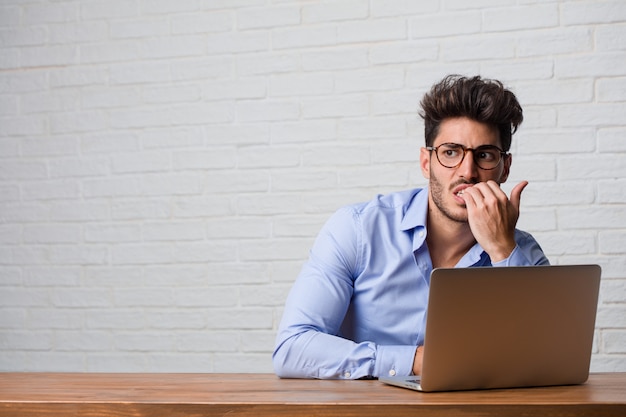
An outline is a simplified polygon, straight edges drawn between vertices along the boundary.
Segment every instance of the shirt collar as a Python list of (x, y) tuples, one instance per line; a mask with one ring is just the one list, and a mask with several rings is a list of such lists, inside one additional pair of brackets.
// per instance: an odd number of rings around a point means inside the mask
[(426, 229), (428, 206), (428, 187), (421, 188), (423, 189), (418, 189), (407, 204), (400, 226), (402, 231), (406, 231), (420, 227)]

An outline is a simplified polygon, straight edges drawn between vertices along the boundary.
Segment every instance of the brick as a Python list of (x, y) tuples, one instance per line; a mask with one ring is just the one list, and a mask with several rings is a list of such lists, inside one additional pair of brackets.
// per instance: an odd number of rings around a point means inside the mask
[(347, 117), (364, 116), (368, 114), (369, 110), (369, 100), (367, 96), (358, 94), (356, 95), (345, 95), (336, 97), (332, 96), (317, 98), (308, 98), (302, 100), (302, 115), (307, 119), (337, 117)]
[(626, 134), (626, 128), (616, 127), (618, 128), (600, 128), (598, 132), (598, 138), (599, 148), (600, 152), (605, 153), (622, 152), (626, 151), (626, 141), (623, 139)]
[(48, 156), (55, 156), (74, 155), (78, 154), (79, 146), (79, 141), (77, 136), (54, 136), (53, 137), (39, 138), (26, 138), (21, 141), (22, 155), (27, 157)]
[(593, 83), (591, 79), (578, 79), (574, 80), (558, 81), (553, 80), (539, 81), (535, 81), (531, 83), (523, 83), (518, 86), (517, 98), (526, 105), (535, 105), (556, 104), (565, 103), (569, 104), (578, 103), (588, 103), (592, 101), (593, 95)]
[(611, 26), (598, 26), (595, 30), (595, 36), (597, 48), (600, 51), (607, 51), (607, 52), (624, 50), (623, 40), (626, 35), (626, 26), (622, 24), (621, 25)]
[(337, 26), (328, 24), (324, 25), (307, 26), (283, 29), (277, 29), (272, 31), (271, 38), (272, 47), (279, 50), (293, 48), (303, 48), (336, 45), (338, 40), (337, 31)]
[(277, 6), (275, 7), (249, 8), (239, 10), (237, 13), (237, 28), (244, 30), (250, 29), (269, 28), (275, 28), (283, 26), (291, 26), (299, 24), (301, 20), (299, 7), (289, 6)]
[(85, 3), (80, 5), (81, 17), (86, 20), (97, 19), (122, 18), (136, 17), (139, 13), (139, 4), (135, 1), (113, 0), (105, 1), (99, 0)]
[(30, 310), (28, 320), (29, 328), (47, 330), (53, 329), (72, 330), (81, 330), (83, 325), (83, 316), (79, 310), (68, 308), (58, 308), (35, 308)]
[[(59, 69), (53, 69), (49, 70), (49, 83), (52, 88), (74, 87), (83, 86), (92, 87), (100, 85), (105, 86), (108, 81), (108, 71), (103, 68), (78, 67), (74, 66), (69, 68)], [(83, 55), (81, 50), (81, 60)]]
[(43, 27), (25, 27), (27, 28), (22, 28), (10, 30), (0, 30), (0, 43), (5, 47), (12, 47), (33, 46), (43, 44), (46, 40), (46, 32)]
[[(146, 326), (152, 329), (169, 330), (175, 330), (178, 332), (189, 329), (194, 330), (194, 334), (199, 334), (198, 330), (204, 329), (206, 325), (206, 321), (202, 316), (201, 312), (195, 310), (187, 309), (184, 312), (179, 310), (167, 311), (162, 311), (160, 308), (159, 311), (153, 311), (146, 315)], [(181, 345), (180, 340), (177, 346)]]
[(227, 80), (211, 81), (204, 83), (203, 94), (206, 99), (211, 100), (246, 99), (265, 98), (267, 94), (267, 83), (265, 79), (260, 77), (250, 77), (248, 78), (239, 78), (235, 80)]
[(215, 354), (215, 372), (237, 372), (260, 373), (273, 373), (273, 368), (271, 360), (271, 351), (268, 351), (261, 354), (254, 354), (250, 353), (246, 354)]
[(295, 167), (300, 165), (301, 153), (300, 148), (291, 146), (280, 146), (264, 147), (252, 146), (237, 150), (237, 166), (240, 168), (261, 168), (284, 167)]
[(300, 107), (297, 103), (290, 100), (252, 101), (245, 100), (237, 103), (236, 108), (237, 120), (244, 122), (257, 122), (264, 121), (293, 120), (298, 118), (300, 114)]
[(106, 41), (108, 37), (108, 28), (106, 23), (102, 21), (96, 22), (92, 21), (90, 22), (77, 22), (48, 25), (48, 33), (49, 43), (54, 44), (66, 44), (75, 43), (79, 44), (86, 43), (94, 43)]
[(47, 133), (47, 121), (45, 116), (35, 115), (34, 116), (11, 118), (2, 120), (2, 126), (0, 132), (0, 137), (7, 136), (28, 136), (43, 135)]
[(208, 39), (208, 55), (256, 52), (269, 50), (270, 40), (269, 32), (254, 32), (242, 32), (244, 33), (235, 32), (219, 33), (211, 34)]
[[(235, 24), (235, 14), (231, 11), (218, 11), (214, 12), (209, 12), (178, 15), (171, 17), (172, 34), (184, 34), (199, 33), (203, 34), (209, 32), (223, 32), (232, 30)], [(167, 28), (167, 20), (162, 26)]]
[(562, 79), (566, 78), (589, 77), (622, 76), (623, 72), (620, 66), (623, 61), (623, 54), (617, 53), (605, 53), (601, 54), (580, 54), (559, 56), (555, 57), (555, 76)]
[(323, 141), (332, 140), (337, 137), (337, 129), (335, 120), (326, 120), (321, 119), (317, 120), (278, 123), (271, 126), (271, 141), (273, 144), (292, 143), (306, 143), (310, 141)]
[(174, 37), (170, 36), (159, 38), (142, 40), (139, 44), (139, 56), (143, 59), (155, 59), (170, 58), (201, 55), (205, 52), (206, 44), (206, 40), (204, 36), (198, 35), (182, 35)]
[(392, 116), (387, 117), (371, 118), (360, 119), (358, 118), (348, 119), (344, 119), (339, 122), (338, 131), (339, 138), (357, 139), (370, 138), (374, 139), (387, 138), (394, 138), (403, 136), (406, 132), (405, 119)]
[[(171, 123), (175, 125), (182, 125), (186, 127), (192, 124), (221, 123), (232, 122), (236, 116), (236, 107), (230, 102), (206, 102), (208, 103), (191, 104), (187, 104), (175, 107), (169, 110), (171, 117)], [(161, 114), (160, 110), (157, 114)]]
[(234, 308), (238, 307), (240, 298), (240, 292), (237, 287), (223, 286), (222, 287), (200, 288), (176, 288), (173, 292), (174, 300), (173, 305), (185, 308), (190, 307), (198, 307), (205, 308), (208, 304), (212, 307), (230, 307)]
[(604, 254), (618, 254), (618, 255), (622, 253), (622, 248), (626, 247), (626, 231), (614, 230), (610, 231), (602, 231), (598, 233), (599, 247), (600, 251)]
[(321, 23), (335, 21), (362, 19), (367, 18), (369, 13), (369, 5), (367, 1), (363, 0), (346, 0), (327, 3), (311, 4), (302, 6), (302, 21), (307, 24), (314, 23)]
[(334, 188), (337, 184), (337, 174), (332, 171), (323, 171), (317, 170), (313, 171), (309, 170), (304, 170), (296, 172), (276, 172), (271, 175), (271, 182), (272, 190), (282, 192), (286, 191), (307, 190), (312, 190), (322, 188)]
[(585, 155), (579, 156), (567, 156), (560, 159), (559, 164), (559, 177), (566, 177), (569, 179), (601, 179), (606, 177), (606, 173), (610, 172), (612, 178), (623, 178), (626, 173), (626, 167), (623, 163), (623, 159), (618, 156), (608, 155), (604, 155), (601, 157), (596, 157)]
[(71, 158), (57, 158), (49, 160), (49, 173), (51, 178), (80, 177), (84, 178), (107, 175), (110, 171), (109, 160), (105, 158), (94, 157), (90, 157)]
[(55, 334), (55, 348), (62, 352), (65, 351), (73, 352), (82, 351), (100, 351), (104, 349), (112, 349), (114, 337), (110, 332), (94, 331), (87, 332), (83, 331), (57, 331)]
[(96, 224), (88, 224), (84, 229), (84, 236), (85, 242), (94, 243), (101, 243), (108, 242), (112, 243), (125, 242), (136, 242), (141, 241), (142, 234), (140, 225), (136, 224), (116, 223), (100, 223)]
[(588, 28), (555, 28), (557, 29), (538, 30), (520, 39), (517, 49), (519, 56), (524, 57), (540, 57), (553, 54), (560, 54), (588, 52), (593, 50), (593, 32)]
[(596, 93), (598, 101), (603, 102), (622, 102), (626, 101), (626, 78), (608, 78), (606, 79), (599, 79), (596, 83)]
[(309, 148), (302, 154), (303, 166), (310, 167), (332, 167), (341, 166), (368, 165), (371, 161), (370, 149), (360, 144), (352, 145), (344, 145), (331, 144), (327, 145), (320, 145)]
[(80, 93), (77, 91), (66, 91), (62, 92), (56, 92), (52, 94), (49, 92), (40, 92), (32, 94), (23, 95), (21, 102), (21, 110), (23, 114), (42, 113), (66, 111), (78, 111), (80, 107)]
[(567, 25), (594, 24), (601, 23), (619, 22), (626, 20), (626, 8), (623, 2), (617, 0), (612, 1), (599, 1), (565, 2), (561, 7), (561, 18), (562, 24)]
[[(626, 218), (626, 207), (617, 205), (619, 206), (595, 206), (569, 207), (558, 210), (558, 217), (559, 225), (562, 230), (583, 229), (611, 229), (617, 224), (623, 224), (623, 219)], [(580, 219), (586, 219), (582, 223)]]
[(237, 57), (237, 73), (243, 76), (250, 76), (264, 74), (275, 74), (289, 72), (298, 69), (299, 65), (299, 54), (286, 52), (278, 54), (274, 53), (248, 54)]
[(441, 38), (456, 35), (471, 34), (480, 32), (482, 23), (482, 17), (479, 11), (438, 14), (429, 14), (421, 15), (409, 19), (410, 35), (410, 39)]
[(121, 40), (116, 42), (100, 43), (88, 44), (80, 45), (79, 49), (80, 55), (80, 64), (98, 64), (107, 63), (126, 62), (136, 60), (139, 56), (139, 52), (137, 44), (134, 42)]
[[(212, 196), (187, 196), (174, 202), (172, 209), (173, 216), (179, 218), (185, 218), (201, 216), (204, 217), (211, 217), (222, 216), (232, 214), (231, 202), (227, 199), (219, 198)], [(169, 209), (169, 205), (163, 204), (157, 205), (161, 209), (158, 213), (158, 218), (164, 218), (168, 216)], [(136, 214), (138, 218), (143, 218), (144, 216), (141, 212)], [(149, 206), (146, 209), (150, 208), (152, 212), (154, 209)], [(132, 208), (128, 207), (129, 211)]]
[(50, 131), (53, 133), (60, 133), (91, 132), (101, 130), (103, 130), (108, 127), (107, 115), (102, 112), (96, 111), (81, 111), (77, 112), (56, 114), (49, 115), (50, 123)]
[(329, 94), (333, 92), (336, 82), (330, 74), (325, 74), (316, 73), (312, 74), (290, 74), (271, 76), (269, 84), (269, 96), (285, 96), (320, 95)]
[(234, 311), (227, 309), (211, 309), (207, 311), (207, 325), (209, 329), (248, 329), (271, 329), (272, 325), (272, 310), (268, 308), (241, 308)]
[(75, 308), (80, 307), (87, 308), (109, 307), (113, 305), (113, 293), (108, 289), (67, 288), (60, 289), (53, 289), (51, 292), (51, 297), (52, 305), (56, 307), (68, 308), (70, 307)]
[[(507, 34), (503, 34), (497, 37), (493, 37), (481, 35), (464, 37), (463, 40), (457, 40), (447, 39), (442, 41), (441, 55), (445, 61), (468, 61), (496, 59), (505, 59), (514, 58), (515, 54), (515, 41), (514, 37)], [(465, 74), (468, 71), (460, 71)]]
[(23, 25), (33, 25), (51, 23), (62, 23), (76, 21), (78, 20), (79, 14), (81, 12), (79, 4), (66, 3), (52, 4), (39, 4), (33, 3), (22, 8), (21, 21)]
[(162, 151), (143, 151), (145, 152), (133, 153), (125, 153), (118, 155), (112, 160), (111, 169), (113, 174), (123, 174), (149, 172), (160, 172), (170, 170), (172, 165), (170, 154)]
[(301, 55), (301, 61), (302, 69), (306, 71), (324, 71), (359, 68), (368, 66), (368, 50), (363, 47), (349, 48), (341, 47), (309, 52), (303, 52)]
[(559, 8), (557, 4), (543, 4), (537, 5), (516, 7), (498, 8), (486, 8), (483, 13), (483, 22), (482, 29), (487, 32), (495, 32), (519, 30), (529, 30), (550, 27), (554, 27), (559, 25)]
[(187, 127), (176, 127), (161, 129), (147, 129), (139, 133), (139, 137), (141, 142), (141, 146), (146, 149), (156, 149), (163, 148), (176, 149), (196, 147), (205, 143), (205, 129), (197, 126), (189, 126)]
[(234, 57), (224, 56), (219, 57), (210, 57), (194, 58), (182, 60), (175, 60), (170, 64), (172, 80), (176, 81), (197, 80), (202, 80), (227, 77), (234, 71)]
[(179, 222), (167, 221), (169, 222), (147, 223), (142, 226), (142, 236), (145, 241), (175, 241), (198, 240), (202, 240), (205, 235), (205, 226), (203, 222)]
[(213, 332), (198, 333), (196, 332), (179, 334), (177, 338), (177, 350), (181, 352), (202, 352), (204, 355), (207, 351), (216, 352), (230, 352), (237, 351), (239, 344), (239, 333), (228, 331), (215, 331)]
[(598, 181), (598, 202), (605, 204), (621, 204), (626, 203), (626, 180), (620, 179), (608, 179)]
[(82, 240), (82, 227), (75, 225), (44, 224), (40, 225), (29, 225), (24, 227), (23, 232), (23, 239), (24, 243), (33, 244), (66, 243), (80, 243)]
[[(165, 17), (150, 17), (152, 18), (129, 19), (109, 21), (110, 30), (109, 30), (111, 38), (115, 39), (136, 38), (152, 37), (159, 36), (164, 36), (170, 33), (169, 20)], [(179, 24), (174, 22), (179, 22), (178, 18), (172, 17), (172, 28), (179, 26)]]
[(410, 42), (403, 41), (401, 42), (393, 42), (381, 44), (375, 44), (371, 46), (369, 54), (371, 62), (375, 64), (411, 63), (415, 62), (432, 61), (437, 60), (439, 49), (437, 42), (410, 41)]
[(215, 149), (211, 151), (181, 151), (177, 152), (172, 155), (172, 165), (175, 170), (190, 170), (235, 168), (237, 161), (236, 151), (232, 148), (225, 148), (223, 149)]
[(114, 339), (114, 346), (116, 351), (139, 351), (143, 352), (156, 351), (173, 351), (176, 343), (175, 339), (162, 332), (156, 333), (143, 332), (141, 333), (128, 333), (116, 332)]
[(408, 32), (405, 19), (398, 19), (391, 18), (387, 19), (365, 20), (344, 23), (337, 28), (337, 39), (338, 43), (349, 43), (372, 42), (393, 40), (406, 39), (408, 35)]
[(93, 353), (87, 353), (84, 367), (87, 372), (145, 372), (148, 368), (148, 363), (149, 359), (145, 352), (113, 352), (109, 353), (95, 352)]
[(80, 187), (77, 181), (63, 179), (59, 180), (43, 181), (35, 183), (22, 185), (22, 196), (23, 200), (34, 200), (75, 199), (79, 197), (80, 193)]
[(432, 13), (438, 11), (440, 7), (440, 2), (436, 0), (428, 0), (416, 2), (401, 0), (373, 0), (371, 3), (371, 14), (374, 16), (394, 16), (398, 15), (402, 16), (407, 15), (414, 14), (421, 15), (419, 14)]
[(404, 71), (400, 70), (362, 70), (354, 71), (342, 72), (335, 76), (335, 91), (340, 94), (347, 93), (369, 91), (383, 91), (387, 92), (403, 88), (404, 82)]
[[(140, 89), (126, 86), (118, 87), (109, 87), (102, 87), (84, 88), (81, 92), (82, 107), (86, 109), (113, 109), (121, 107), (136, 106), (142, 102), (142, 94)], [(151, 90), (144, 95), (144, 99), (148, 101)]]

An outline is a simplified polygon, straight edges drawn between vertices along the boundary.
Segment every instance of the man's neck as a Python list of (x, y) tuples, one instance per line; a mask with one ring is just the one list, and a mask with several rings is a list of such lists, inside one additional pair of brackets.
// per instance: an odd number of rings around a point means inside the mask
[(468, 223), (454, 221), (445, 216), (431, 205), (428, 212), (428, 229), (427, 242), (433, 267), (454, 267), (476, 242)]

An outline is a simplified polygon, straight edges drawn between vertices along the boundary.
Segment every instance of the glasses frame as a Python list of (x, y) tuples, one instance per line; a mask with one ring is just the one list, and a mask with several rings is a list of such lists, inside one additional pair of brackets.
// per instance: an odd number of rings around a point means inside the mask
[[(447, 142), (434, 147), (430, 146), (424, 147), (429, 151), (434, 151), (436, 156), (437, 160), (441, 166), (451, 169), (456, 168), (462, 164), (468, 151), (472, 153), (473, 161), (480, 169), (489, 171), (497, 168), (500, 164), (510, 153), (504, 151), (500, 148), (494, 145), (482, 145), (475, 148), (466, 147), (464, 145), (451, 142)], [(438, 148), (446, 145), (450, 145), (455, 146), (460, 148), (464, 151), (460, 160), (456, 165), (450, 166), (446, 165), (439, 160)], [(491, 168), (483, 168), (477, 160), (476, 156), (476, 152), (486, 148), (490, 149), (494, 148), (499, 152), (500, 158), (496, 164)]]

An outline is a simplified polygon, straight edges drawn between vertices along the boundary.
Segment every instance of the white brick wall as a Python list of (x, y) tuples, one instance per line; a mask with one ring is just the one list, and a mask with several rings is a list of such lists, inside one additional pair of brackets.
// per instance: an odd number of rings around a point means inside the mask
[(536, 235), (554, 264), (598, 262), (604, 269), (592, 367), (594, 371), (626, 371), (626, 3), (622, 0), (490, 0), (474, 1), (334, 0), (86, 1), (6, 0), (0, 1), (0, 371), (271, 371), (270, 354), (284, 299), (322, 222), (338, 207), (383, 193), (425, 184), (416, 164), (424, 133), (416, 112), (421, 95), (448, 72), (499, 78), (517, 93), (525, 109), (525, 121), (513, 142), (514, 162), (510, 185), (528, 178), (520, 226)]

